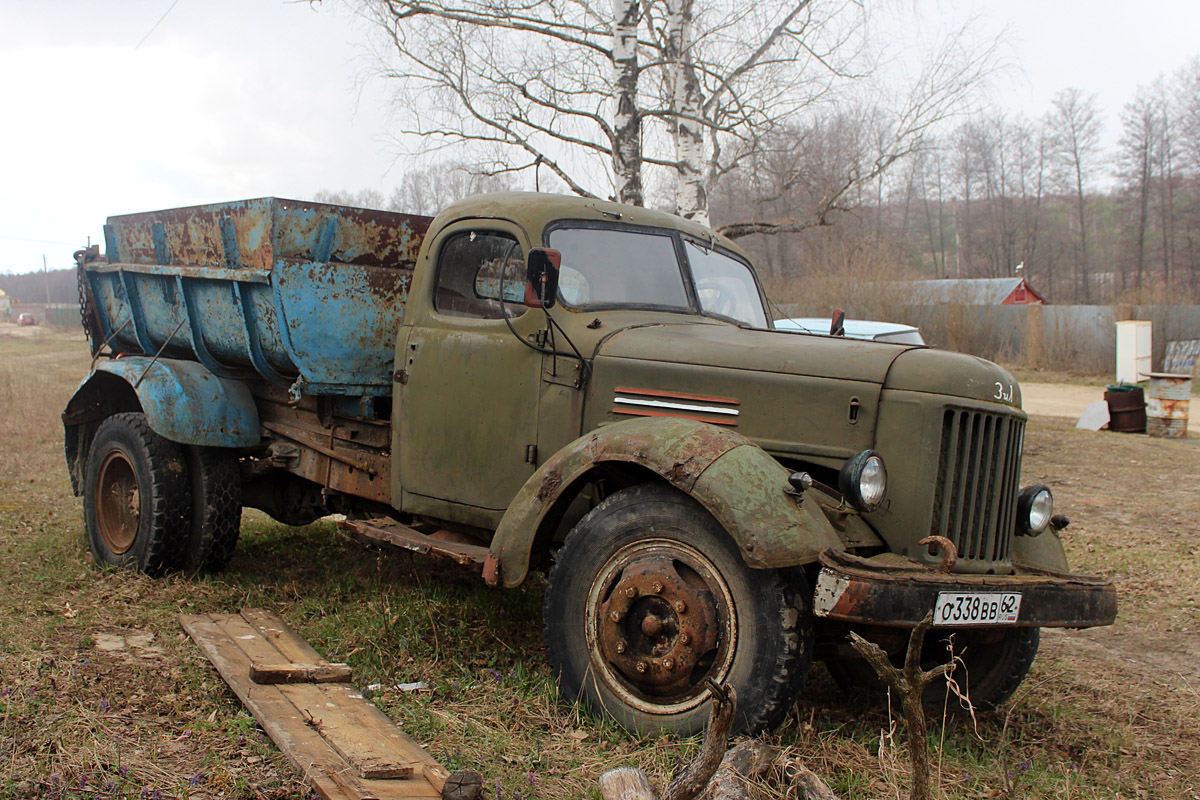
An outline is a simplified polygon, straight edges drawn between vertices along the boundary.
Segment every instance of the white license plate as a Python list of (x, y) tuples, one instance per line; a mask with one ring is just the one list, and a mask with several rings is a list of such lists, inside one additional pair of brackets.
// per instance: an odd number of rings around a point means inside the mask
[(1017, 622), (1022, 597), (1019, 593), (967, 593), (939, 592), (935, 608), (933, 624), (937, 626), (986, 625), (1012, 624)]

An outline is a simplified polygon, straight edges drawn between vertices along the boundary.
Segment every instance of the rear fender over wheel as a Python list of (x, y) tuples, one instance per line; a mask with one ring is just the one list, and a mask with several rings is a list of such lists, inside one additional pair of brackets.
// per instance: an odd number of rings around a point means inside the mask
[(86, 535), (91, 550), (98, 564), (134, 569), (156, 576), (179, 564), (187, 537), (190, 519), (191, 495), (184, 449), (153, 432), (141, 412), (127, 412), (111, 416), (99, 425), (90, 447), (85, 474), (84, 507)]
[(677, 489), (657, 484), (644, 484), (616, 492), (587, 514), (570, 533), (550, 574), (544, 605), (545, 636), (550, 663), (565, 698), (582, 701), (596, 713), (605, 713), (630, 730), (649, 733), (666, 729), (686, 735), (703, 730), (709, 718), (710, 694), (706, 679), (733, 686), (740, 697), (733, 730), (750, 733), (778, 725), (791, 707), (811, 664), (812, 623), (806, 583), (799, 570), (763, 570), (747, 567), (734, 542), (700, 504)]

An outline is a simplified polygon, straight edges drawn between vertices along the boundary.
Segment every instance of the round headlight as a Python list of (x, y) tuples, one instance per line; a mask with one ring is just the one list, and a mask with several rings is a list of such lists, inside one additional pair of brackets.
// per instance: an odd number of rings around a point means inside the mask
[(1043, 532), (1049, 524), (1053, 513), (1053, 497), (1050, 488), (1041, 484), (1035, 484), (1022, 489), (1018, 497), (1017, 506), (1017, 521), (1018, 531), (1025, 535), (1035, 536)]
[(839, 490), (859, 511), (870, 512), (876, 510), (882, 502), (886, 491), (887, 473), (882, 457), (874, 451), (866, 450), (849, 459), (844, 465), (839, 476)]

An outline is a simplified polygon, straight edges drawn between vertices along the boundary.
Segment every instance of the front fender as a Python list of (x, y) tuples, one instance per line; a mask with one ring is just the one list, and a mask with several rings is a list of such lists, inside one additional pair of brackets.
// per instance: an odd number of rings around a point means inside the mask
[(1025, 536), (1014, 536), (1012, 559), (1015, 564), (1060, 573), (1069, 573), (1069, 566), (1063, 545), (1058, 533), (1050, 529), (1035, 537)]
[(258, 413), (248, 386), (238, 381), (218, 377), (196, 362), (171, 359), (152, 359), (143, 355), (101, 361), (72, 397), (64, 414), (64, 421), (81, 420), (90, 408), (100, 404), (96, 395), (104, 389), (104, 380), (97, 381), (97, 373), (107, 373), (120, 378), (132, 388), (151, 428), (165, 438), (183, 444), (232, 448), (256, 445), (260, 439)]
[(582, 436), (555, 454), (528, 479), (509, 507), (496, 532), (491, 549), (498, 562), (501, 580), (507, 588), (521, 584), (527, 575), (534, 543), (551, 532), (548, 528), (557, 524), (559, 515), (596, 470), (608, 465), (632, 464), (651, 471), (702, 504), (735, 540), (747, 564), (755, 568), (777, 568), (813, 562), (825, 547), (842, 548), (842, 541), (813, 498), (799, 503), (785, 492), (789, 471), (750, 440), (734, 432), (690, 420), (670, 418), (644, 418), (613, 423)]

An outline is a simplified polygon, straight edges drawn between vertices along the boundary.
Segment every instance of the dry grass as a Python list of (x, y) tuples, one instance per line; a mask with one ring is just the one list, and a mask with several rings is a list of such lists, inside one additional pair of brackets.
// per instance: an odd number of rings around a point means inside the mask
[[(177, 576), (156, 582), (131, 573), (96, 570), (85, 557), (79, 500), (71, 497), (62, 461), (59, 411), (88, 366), (82, 339), (53, 336), (17, 341), (0, 335), (0, 539), (6, 559), (0, 605), (0, 797), (247, 798), (307, 797), (303, 785), (175, 622), (178, 611), (223, 612), (254, 605), (278, 612), (329, 658), (350, 661), (361, 685), (427, 681), (433, 691), (413, 693), (382, 687), (374, 699), (449, 767), (479, 769), (496, 799), (596, 797), (596, 777), (611, 766), (639, 765), (659, 787), (693, 752), (697, 741), (667, 737), (635, 739), (558, 701), (540, 644), (541, 584), (505, 594), (485, 589), (474, 580), (407, 554), (368, 551), (324, 523), (293, 530), (248, 512), (237, 555), (226, 573), (212, 579)], [(1112, 630), (1045, 635), (1042, 657), (1015, 703), (972, 724), (935, 725), (931, 737), (941, 798), (1195, 798), (1200, 791), (1200, 736), (1196, 628), (1200, 581), (1200, 540), (1193, 521), (1200, 504), (1200, 445), (1074, 431), (1066, 425), (1035, 420), (1029, 429), (1026, 481), (1051, 476), (1060, 503), (1075, 520), (1066, 537), (1074, 563), (1118, 579), (1123, 618)], [(819, 666), (803, 698), (773, 741), (823, 775), (846, 798), (888, 798), (908, 795), (903, 735), (878, 699), (841, 696)], [(755, 789), (759, 800), (794, 798), (776, 776)]]

